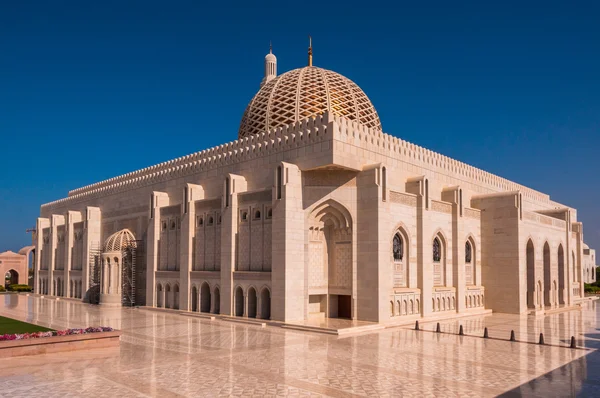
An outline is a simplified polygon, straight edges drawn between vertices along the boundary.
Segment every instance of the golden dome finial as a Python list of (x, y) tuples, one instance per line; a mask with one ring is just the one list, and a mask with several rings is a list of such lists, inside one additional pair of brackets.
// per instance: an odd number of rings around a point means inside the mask
[(312, 39), (310, 35), (309, 36), (309, 40), (308, 57), (308, 66), (313, 66), (312, 63)]

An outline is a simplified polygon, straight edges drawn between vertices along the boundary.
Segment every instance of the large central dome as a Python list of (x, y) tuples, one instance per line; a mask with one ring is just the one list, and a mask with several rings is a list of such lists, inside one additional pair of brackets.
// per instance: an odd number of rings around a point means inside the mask
[(251, 100), (244, 113), (239, 130), (239, 138), (263, 132), (278, 127), (288, 125), (300, 120), (319, 115), (327, 111), (335, 115), (345, 117), (351, 120), (355, 120), (368, 127), (381, 130), (381, 125), (379, 117), (374, 107), (369, 99), (359, 86), (349, 79), (335, 72), (312, 66), (308, 66), (287, 72), (268, 81)]

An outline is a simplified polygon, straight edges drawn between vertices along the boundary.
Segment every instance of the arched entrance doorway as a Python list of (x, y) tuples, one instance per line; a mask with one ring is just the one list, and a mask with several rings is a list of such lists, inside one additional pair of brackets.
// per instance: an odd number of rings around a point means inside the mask
[(10, 269), (5, 275), (5, 286), (8, 287), (9, 285), (18, 284), (19, 278), (19, 274), (16, 270), (12, 269)]
[(254, 287), (250, 287), (248, 290), (247, 295), (248, 304), (247, 316), (251, 318), (256, 318), (257, 316), (257, 295), (256, 291)]
[(259, 316), (263, 319), (270, 319), (271, 301), (271, 296), (270, 292), (268, 288), (264, 287), (261, 292), (261, 316)]
[(529, 240), (526, 247), (527, 288), (527, 304), (528, 308), (535, 309), (537, 305), (536, 298), (535, 285), (536, 287), (535, 278), (535, 259), (533, 241)]
[(559, 288), (559, 304), (565, 304), (565, 299), (564, 295), (565, 291), (565, 261), (564, 252), (562, 244), (558, 247), (558, 272), (559, 284), (558, 282)]
[(165, 308), (171, 308), (171, 302), (172, 304), (171, 297), (171, 288), (169, 284), (167, 284), (165, 288), (165, 301), (164, 299), (165, 304)]
[(191, 303), (191, 309), (193, 312), (197, 312), (198, 310), (198, 291), (196, 287), (197, 286), (193, 286), (191, 290), (191, 295), (190, 299)]
[(308, 221), (309, 225), (308, 238), (308, 271), (309, 317), (352, 318), (352, 278), (354, 265), (353, 252), (353, 241), (352, 218), (348, 210), (336, 201), (328, 200), (314, 208), (310, 214)]
[(173, 308), (175, 309), (179, 309), (180, 293), (179, 286), (177, 283), (174, 287), (173, 296)]
[(163, 306), (164, 294), (163, 289), (161, 284), (158, 284), (156, 292), (156, 305), (158, 308), (162, 308)]
[(220, 289), (217, 287), (215, 287), (214, 292), (214, 304), (213, 313), (218, 314), (220, 314)]
[(234, 315), (237, 316), (243, 316), (244, 312), (244, 296), (242, 288), (238, 286), (235, 291), (235, 299), (234, 304), (235, 310)]
[(550, 248), (548, 242), (545, 242), (543, 249), (543, 259), (544, 281), (544, 305), (551, 307), (554, 303), (553, 299), (552, 284), (552, 275), (550, 256)]
[(200, 298), (201, 312), (209, 313), (211, 308), (211, 297), (210, 288), (208, 284), (209, 283), (204, 282), (201, 287), (201, 296)]

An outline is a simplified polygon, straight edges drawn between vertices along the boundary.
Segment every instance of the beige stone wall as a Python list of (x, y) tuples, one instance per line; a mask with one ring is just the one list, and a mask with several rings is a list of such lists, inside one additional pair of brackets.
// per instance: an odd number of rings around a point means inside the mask
[[(582, 278), (590, 267), (584, 258), (581, 224), (576, 222), (576, 211), (554, 202), (547, 195), (349, 121), (326, 115), (216, 147), (69, 192), (69, 197), (43, 206), (38, 224), (39, 285), (42, 291), (59, 277), (68, 280), (82, 279), (84, 293), (89, 287), (89, 259), (94, 247), (99, 247), (110, 234), (126, 227), (145, 243), (144, 299), (148, 306), (169, 305), (184, 309), (201, 308), (201, 287), (207, 285), (214, 305), (219, 294), (219, 312), (226, 314), (251, 313), (262, 292), (272, 295), (270, 317), (281, 320), (301, 320), (317, 312), (331, 316), (344, 309), (339, 303), (349, 296), (353, 318), (389, 323), (400, 317), (477, 311), (485, 307), (498, 311), (521, 313), (528, 311), (526, 242), (532, 238), (536, 254), (534, 277), (551, 306), (558, 304), (557, 291), (567, 305), (581, 295)], [(401, 262), (393, 259), (393, 238), (397, 232), (403, 237), (405, 254)], [(558, 245), (564, 249), (563, 285), (559, 284)], [(550, 246), (549, 273), (544, 269), (544, 242)], [(440, 262), (432, 258), (435, 239), (442, 245)], [(472, 247), (471, 263), (466, 261), (466, 242)], [(245, 301), (241, 308), (237, 297), (240, 288)], [(166, 293), (172, 294), (179, 288), (177, 301)], [(81, 276), (68, 273), (81, 268)]]

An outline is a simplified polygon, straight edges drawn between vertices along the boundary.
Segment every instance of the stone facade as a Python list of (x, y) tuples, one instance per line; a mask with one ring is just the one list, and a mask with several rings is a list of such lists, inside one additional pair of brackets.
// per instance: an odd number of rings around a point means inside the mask
[[(516, 313), (573, 305), (582, 295), (584, 282), (593, 274), (595, 252), (583, 244), (583, 228), (575, 210), (552, 201), (546, 195), (343, 118), (325, 114), (73, 191), (66, 198), (42, 206), (37, 224), (36, 289), (45, 294), (85, 298), (90, 286), (90, 265), (111, 233), (127, 228), (144, 244), (142, 268), (138, 269), (138, 285), (144, 286), (136, 304), (243, 316), (268, 317), (283, 321), (301, 320), (313, 317), (341, 317), (378, 322), (391, 322), (400, 319), (489, 310)], [(402, 255), (394, 254), (395, 235), (401, 240)]]
[[(338, 317), (385, 323), (495, 311), (521, 314), (575, 304), (583, 296), (583, 282), (595, 277), (595, 252), (583, 244), (583, 228), (574, 209), (555, 202), (542, 193), (383, 133), (376, 110), (356, 84), (336, 73), (308, 65), (276, 77), (276, 57), (269, 53), (265, 60), (265, 80), (243, 115), (238, 140), (68, 192), (68, 197), (42, 206), (36, 234), (35, 289), (44, 294), (74, 297), (103, 304), (141, 305), (288, 321)], [(125, 231), (135, 245), (121, 246), (121, 257), (108, 238)]]

